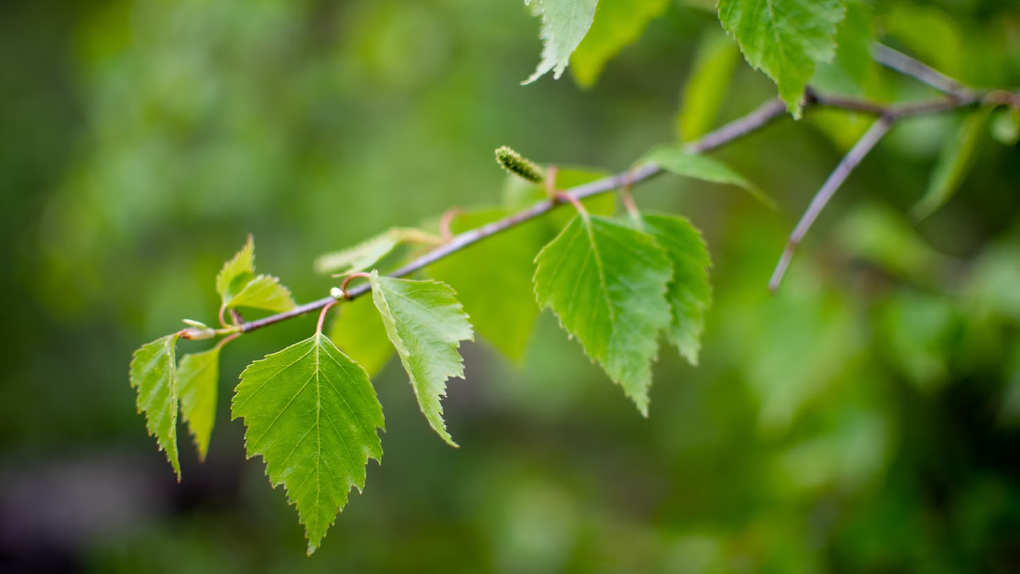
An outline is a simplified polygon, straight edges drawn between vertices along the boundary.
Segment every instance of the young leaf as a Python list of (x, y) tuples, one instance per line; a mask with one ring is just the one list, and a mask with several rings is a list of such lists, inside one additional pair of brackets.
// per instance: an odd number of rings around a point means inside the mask
[(394, 352), (378, 312), (369, 297), (362, 297), (355, 300), (345, 302), (338, 306), (336, 311), (337, 315), (330, 328), (329, 337), (343, 352), (364, 368), (370, 377), (374, 377), (385, 365)]
[(218, 393), (220, 347), (215, 347), (207, 351), (185, 355), (177, 368), (177, 377), (180, 400), (180, 410), (194, 438), (200, 460), (204, 460), (207, 454), (212, 430), (214, 426)]
[(735, 65), (740, 52), (732, 40), (719, 30), (712, 30), (704, 35), (699, 45), (692, 71), (684, 90), (682, 107), (678, 117), (677, 133), (681, 141), (688, 142), (699, 138), (710, 130), (716, 119)]
[(637, 41), (650, 21), (661, 14), (667, 8), (668, 0), (600, 0), (590, 29), (570, 59), (574, 76), (580, 86), (587, 87), (594, 85), (605, 63), (623, 48)]
[(922, 198), (911, 211), (911, 215), (915, 221), (923, 220), (944, 205), (955, 193), (973, 166), (975, 158), (975, 152), (980, 142), (990, 116), (990, 110), (985, 107), (972, 113), (964, 119), (955, 137), (946, 142), (933, 173), (927, 190)]
[(236, 253), (234, 257), (226, 263), (216, 278), (216, 288), (221, 297), (223, 305), (227, 306), (232, 298), (242, 291), (249, 281), (254, 278), (254, 250), (253, 237), (249, 234), (246, 242), (240, 251)]
[(654, 149), (643, 157), (642, 161), (652, 163), (671, 173), (705, 181), (716, 183), (736, 185), (746, 190), (759, 201), (770, 207), (774, 207), (774, 202), (756, 186), (724, 163), (715, 159), (704, 155), (687, 153), (681, 147), (663, 146)]
[(472, 328), (461, 305), (454, 297), (455, 293), (448, 285), (434, 281), (420, 281), (382, 277), (374, 270), (371, 275), (372, 296), (387, 332), (410, 379), (421, 409), (432, 427), (448, 444), (456, 446), (446, 429), (440, 398), (446, 394), (446, 380), (451, 377), (463, 377), (463, 361), (457, 349), (461, 340), (473, 340)]
[(284, 484), (289, 500), (297, 507), (300, 522), (305, 525), (309, 555), (316, 550), (327, 530), (346, 503), (351, 486), (363, 489), (366, 476), (365, 466), (370, 458), (379, 461), (383, 453), (376, 428), (384, 428), (383, 413), (366, 372), (319, 332), (311, 337), (253, 363), (243, 371), (232, 402), (232, 418), (244, 418), (247, 454), (249, 458), (260, 454), (266, 462), (268, 475), (273, 486)]
[(559, 318), (561, 326), (580, 341), (587, 355), (598, 362), (614, 382), (618, 383), (634, 401), (641, 413), (647, 416), (652, 360), (656, 357), (658, 333), (670, 325), (670, 312), (665, 293), (673, 272), (668, 257), (649, 235), (617, 222), (597, 216), (577, 215), (557, 238), (543, 248), (535, 260), (538, 265), (534, 278), (535, 291), (540, 307), (550, 307)]
[[(584, 38), (592, 24), (598, 0), (535, 0), (535, 13), (541, 15), (542, 23), (540, 35), (543, 41), (542, 59), (535, 72), (523, 84), (530, 84), (548, 72), (553, 71), (555, 80), (559, 78), (569, 63), (571, 55)], [(532, 0), (525, 0), (527, 6)]]
[(353, 247), (341, 251), (324, 254), (317, 259), (314, 264), (316, 272), (326, 274), (346, 275), (370, 269), (390, 253), (399, 245), (406, 242), (425, 242), (434, 241), (438, 239), (413, 228), (393, 228), (384, 233), (363, 242)]
[(277, 278), (266, 275), (255, 276), (253, 237), (249, 235), (245, 246), (229, 261), (225, 265), (216, 278), (217, 291), (221, 296), (223, 307), (248, 307), (280, 312), (293, 308), (295, 304), (288, 289), (280, 284)]
[[(539, 309), (532, 293), (530, 279), (534, 272), (534, 258), (545, 241), (546, 227), (542, 221), (531, 221), (462, 250), (431, 265), (428, 271), (432, 277), (448, 284), (455, 289), (477, 332), (514, 361), (522, 360)], [(511, 214), (500, 208), (461, 214), (453, 222), (454, 231), (460, 232), (476, 228)]]
[(180, 482), (181, 475), (178, 454), (176, 429), (178, 406), (178, 389), (176, 375), (175, 347), (180, 333), (174, 333), (144, 345), (134, 352), (130, 367), (130, 385), (138, 391), (137, 403), (138, 413), (145, 412), (148, 433), (156, 438), (159, 448), (165, 452)]
[(672, 308), (672, 323), (669, 329), (669, 339), (692, 365), (697, 365), (706, 312), (711, 303), (711, 289), (708, 276), (710, 261), (706, 245), (699, 232), (685, 218), (668, 215), (648, 215), (642, 217), (645, 229), (665, 251), (673, 266), (674, 275), (669, 285), (667, 296)]
[(777, 84), (780, 97), (797, 119), (801, 114), (801, 100), (806, 84), (813, 74), (816, 62), (827, 62), (834, 56), (836, 45), (835, 41), (836, 27), (844, 17), (844, 9), (839, 0), (718, 0), (719, 18), (724, 28), (736, 39), (748, 63), (756, 69), (762, 70)]
[(278, 278), (267, 275), (259, 275), (253, 279), (227, 304), (231, 307), (247, 307), (279, 312), (290, 310), (296, 306), (288, 289), (279, 283)]

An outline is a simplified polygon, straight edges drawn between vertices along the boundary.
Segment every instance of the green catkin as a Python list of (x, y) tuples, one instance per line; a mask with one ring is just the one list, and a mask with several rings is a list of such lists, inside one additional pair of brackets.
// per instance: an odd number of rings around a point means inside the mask
[(542, 183), (545, 179), (545, 171), (540, 167), (507, 146), (503, 146), (495, 150), (496, 160), (499, 165), (509, 172), (529, 181), (536, 183)]

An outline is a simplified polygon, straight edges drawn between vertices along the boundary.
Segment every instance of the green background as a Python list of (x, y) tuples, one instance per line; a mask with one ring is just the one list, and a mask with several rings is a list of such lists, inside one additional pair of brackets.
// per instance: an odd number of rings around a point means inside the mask
[[(179, 328), (181, 317), (216, 321), (215, 273), (252, 232), (260, 271), (277, 274), (301, 302), (322, 297), (334, 283), (311, 272), (313, 258), (393, 227), (433, 221), (448, 207), (499, 203), (505, 179), (491, 151), (505, 143), (537, 161), (621, 170), (654, 145), (674, 140), (682, 94), (700, 38), (719, 29), (713, 13), (676, 2), (606, 68), (596, 87), (582, 92), (569, 77), (520, 87), (539, 59), (538, 25), (519, 0), (102, 0), (7, 1), (0, 10), (0, 424), (0, 572), (1013, 572), (1020, 554), (1020, 152), (984, 134), (975, 167), (949, 205), (915, 228), (904, 215), (923, 193), (943, 142), (953, 136), (961, 114), (918, 119), (897, 126), (854, 175), (812, 231), (777, 296), (765, 287), (790, 229), (861, 127), (824, 113), (783, 121), (718, 153), (780, 202), (772, 212), (739, 190), (665, 176), (635, 191), (640, 207), (682, 213), (706, 233), (712, 255), (715, 304), (709, 315), (700, 368), (686, 366), (671, 347), (660, 351), (647, 421), (544, 313), (521, 366), (510, 363), (483, 342), (465, 345), (467, 380), (451, 380), (444, 412), (459, 449), (449, 448), (427, 427), (398, 363), (392, 360), (374, 381), (386, 414), (383, 466), (370, 463), (365, 494), (354, 496), (313, 557), (305, 558), (302, 530), (281, 489), (270, 490), (261, 460), (244, 461), (241, 422), (229, 422), (228, 398), (244, 365), (307, 336), (315, 325), (311, 316), (243, 337), (223, 353), (219, 418), (207, 461), (200, 465), (182, 429), (182, 484), (146, 432), (126, 376), (136, 346)], [(925, 2), (876, 6), (891, 43), (978, 87), (1020, 84), (1020, 6), (1007, 0)], [(775, 95), (775, 85), (740, 62), (722, 91), (720, 120), (735, 118)], [(882, 97), (907, 99), (937, 96), (911, 80), (880, 72)]]

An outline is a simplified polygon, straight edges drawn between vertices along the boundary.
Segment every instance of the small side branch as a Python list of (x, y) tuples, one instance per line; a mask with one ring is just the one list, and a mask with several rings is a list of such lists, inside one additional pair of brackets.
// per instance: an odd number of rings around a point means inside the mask
[(792, 259), (797, 246), (835, 193), (865, 156), (870, 152), (890, 129), (894, 120), (887, 115), (880, 118), (861, 138), (841, 161), (825, 183), (815, 196), (793, 232), (772, 276), (769, 283), (769, 288), (773, 293), (778, 288)]
[(960, 82), (941, 73), (920, 61), (889, 47), (879, 43), (874, 43), (872, 49), (872, 56), (874, 60), (887, 67), (908, 76), (912, 77), (929, 86), (944, 93), (954, 96), (962, 96), (970, 94), (970, 89)]

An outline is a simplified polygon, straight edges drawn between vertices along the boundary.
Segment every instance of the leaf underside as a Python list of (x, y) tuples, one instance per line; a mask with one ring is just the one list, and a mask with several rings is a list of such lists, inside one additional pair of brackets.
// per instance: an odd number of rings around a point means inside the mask
[(148, 433), (156, 438), (159, 448), (165, 452), (180, 482), (181, 475), (179, 462), (176, 430), (178, 407), (178, 390), (177, 386), (175, 348), (180, 335), (175, 333), (161, 338), (142, 346), (134, 353), (130, 367), (130, 385), (138, 391), (137, 403), (138, 413), (145, 412)]
[[(592, 25), (598, 0), (534, 0), (536, 13), (541, 16), (542, 22), (540, 36), (543, 42), (541, 60), (535, 72), (523, 83), (528, 85), (552, 70), (555, 79), (559, 79), (569, 63), (572, 54), (581, 42)], [(525, 4), (531, 4), (530, 0), (526, 0)]]
[(642, 413), (647, 416), (651, 378), (651, 363), (656, 356), (658, 334), (670, 325), (670, 308), (666, 298), (667, 286), (673, 274), (668, 257), (649, 235), (606, 218), (579, 215), (550, 243), (536, 257), (537, 268), (534, 279), (535, 292), (540, 306), (554, 311), (564, 329), (578, 338), (588, 356), (598, 362), (614, 382), (620, 384)]
[(409, 377), (422, 411), (432, 428), (450, 445), (456, 446), (446, 429), (440, 400), (446, 393), (446, 380), (451, 377), (464, 378), (463, 360), (458, 351), (460, 341), (473, 339), (472, 328), (461, 305), (455, 298), (455, 292), (448, 286), (438, 281), (419, 281), (379, 276), (376, 270), (371, 275), (372, 296), (388, 335)]
[(204, 352), (184, 355), (177, 368), (177, 376), (180, 399), (180, 410), (194, 438), (200, 460), (204, 460), (207, 454), (211, 435), (215, 422), (219, 373), (219, 346)]
[(704, 155), (688, 153), (679, 147), (671, 146), (660, 146), (647, 153), (641, 160), (657, 165), (670, 173), (713, 183), (734, 185), (742, 188), (750, 193), (753, 197), (767, 206), (774, 207), (774, 201), (766, 195), (755, 185), (721, 161)]
[(366, 372), (340, 351), (326, 336), (318, 334), (251, 364), (243, 372), (232, 403), (232, 417), (244, 419), (247, 454), (249, 458), (260, 455), (264, 458), (270, 480), (274, 487), (283, 483), (289, 499), (297, 508), (300, 522), (305, 526), (309, 554), (315, 551), (329, 527), (346, 503), (351, 487), (364, 488), (366, 474), (365, 466), (370, 458), (380, 460), (383, 453), (377, 430), (385, 427), (382, 410)]

